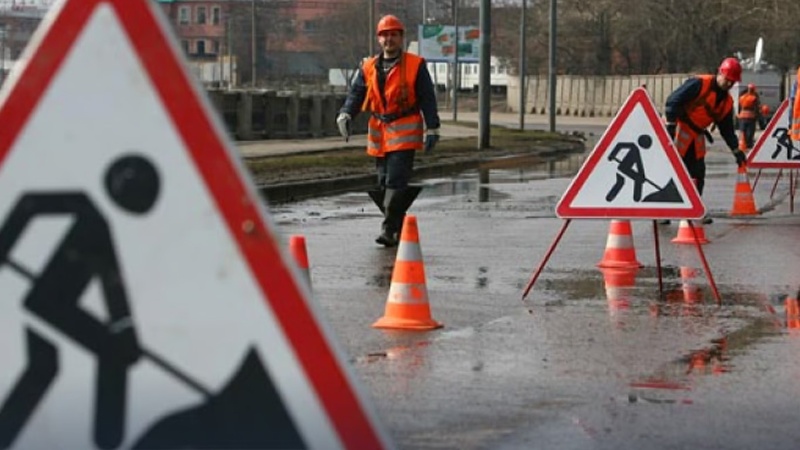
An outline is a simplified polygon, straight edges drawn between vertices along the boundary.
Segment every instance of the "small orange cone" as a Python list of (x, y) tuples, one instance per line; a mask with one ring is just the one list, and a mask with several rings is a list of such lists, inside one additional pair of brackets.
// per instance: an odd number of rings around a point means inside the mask
[(737, 179), (732, 210), (729, 212), (730, 216), (743, 216), (758, 215), (759, 213), (756, 207), (751, 187), (748, 178), (746, 166), (740, 166), (738, 169)]
[[(695, 244), (695, 237), (691, 229), (687, 220), (681, 220), (680, 223), (677, 235), (671, 242), (678, 244)], [(694, 228), (697, 235), (697, 239), (700, 244), (705, 244), (710, 242), (706, 237), (702, 224), (693, 222)]]
[(798, 305), (798, 300), (794, 298), (787, 297), (785, 301), (786, 319), (786, 325), (788, 329), (796, 329), (800, 328), (800, 308)]
[(642, 267), (642, 264), (637, 260), (633, 241), (631, 225), (629, 220), (611, 220), (605, 253), (603, 257), (597, 266), (603, 268), (608, 268), (629, 269)]
[(407, 214), (404, 220), (389, 292), (385, 308), (384, 316), (371, 325), (376, 328), (419, 330), (427, 330), (439, 328), (442, 324), (432, 319), (428, 298), (424, 268), (419, 238), (418, 226), (415, 215)]
[(308, 258), (305, 239), (303, 235), (291, 235), (289, 241), (289, 249), (298, 267), (301, 271), (305, 282), (309, 290), (311, 290), (311, 281)]

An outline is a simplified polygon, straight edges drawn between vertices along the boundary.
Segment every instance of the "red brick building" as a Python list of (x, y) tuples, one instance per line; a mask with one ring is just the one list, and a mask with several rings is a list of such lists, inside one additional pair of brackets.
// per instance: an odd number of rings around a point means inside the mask
[[(326, 78), (329, 63), (324, 63), (324, 39), (319, 38), (323, 21), (340, 9), (364, 3), (364, 19), (368, 20), (369, 2), (374, 2), (376, 19), (382, 15), (390, 12), (408, 21), (423, 0), (156, 0), (167, 15), (183, 48), (191, 62), (213, 62), (230, 54), (236, 62), (238, 77), (245, 84), (249, 84), (252, 77), (252, 61), (255, 59), (257, 84), (269, 80), (281, 79)], [(253, 46), (257, 50), (254, 59), (252, 52)]]

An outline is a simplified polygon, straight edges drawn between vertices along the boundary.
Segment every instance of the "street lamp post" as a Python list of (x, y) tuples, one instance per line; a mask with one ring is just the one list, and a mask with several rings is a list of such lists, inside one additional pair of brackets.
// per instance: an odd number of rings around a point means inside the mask
[(251, 84), (254, 88), (256, 85), (257, 67), (256, 42), (256, 5), (255, 0), (251, 0)]

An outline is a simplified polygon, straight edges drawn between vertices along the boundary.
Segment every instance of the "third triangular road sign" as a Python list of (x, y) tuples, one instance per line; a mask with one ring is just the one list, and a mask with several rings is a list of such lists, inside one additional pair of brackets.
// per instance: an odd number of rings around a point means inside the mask
[(574, 178), (557, 205), (556, 214), (562, 218), (631, 218), (654, 219), (662, 218), (695, 219), (704, 216), (705, 207), (677, 152), (669, 138), (647, 92), (641, 87), (632, 92)]
[(749, 168), (800, 168), (800, 149), (791, 139), (789, 135), (789, 100), (784, 100), (748, 155), (747, 164)]

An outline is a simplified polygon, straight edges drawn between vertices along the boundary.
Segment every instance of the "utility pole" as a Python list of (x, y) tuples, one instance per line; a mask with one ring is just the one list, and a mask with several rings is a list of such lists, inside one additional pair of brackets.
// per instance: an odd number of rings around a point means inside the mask
[(458, 113), (458, 89), (460, 85), (459, 56), (459, 19), (458, 15), (459, 7), (459, 0), (452, 0), (454, 30), (454, 58), (452, 80), (452, 104), (453, 108), (452, 115), (452, 120), (457, 123)]
[(479, 13), (480, 19), (480, 54), (479, 77), (479, 133), (478, 150), (488, 149), (490, 145), (490, 92), (491, 88), (490, 84), (491, 30), (491, 0), (481, 0)]
[(255, 0), (251, 0), (251, 86), (255, 88), (256, 84), (257, 69), (256, 40), (256, 5)]
[(557, 9), (556, 0), (550, 0), (550, 28), (549, 51), (549, 70), (548, 88), (549, 104), (549, 132), (556, 132), (555, 100), (556, 86), (556, 72), (557, 68), (556, 59), (556, 25)]
[(376, 24), (375, 15), (375, 0), (367, 0), (368, 4), (369, 36), (368, 35), (369, 51), (369, 55), (371, 56), (375, 54), (375, 28)]
[(526, 80), (526, 6), (527, 0), (522, 0), (521, 16), (520, 23), (520, 41), (519, 64), (519, 78), (520, 82), (519, 89), (519, 129), (524, 130), (525, 123), (526, 101), (526, 89), (527, 85)]

